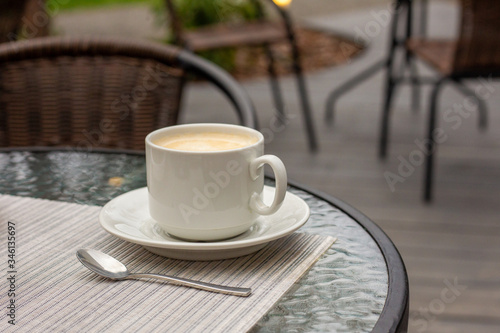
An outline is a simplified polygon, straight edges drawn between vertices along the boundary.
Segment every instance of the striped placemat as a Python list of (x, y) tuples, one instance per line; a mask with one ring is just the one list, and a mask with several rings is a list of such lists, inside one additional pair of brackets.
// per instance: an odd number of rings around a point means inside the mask
[[(330, 237), (297, 233), (273, 242), (254, 254), (239, 258), (207, 262), (174, 260), (155, 255), (138, 246), (113, 237), (101, 229), (97, 219), (100, 207), (82, 205), (37, 199), (0, 195), (1, 245), (4, 273), (1, 284), (1, 298), (0, 327), (6, 327), (1, 331), (44, 332), (244, 332), (251, 328), (336, 240)], [(99, 277), (88, 270), (77, 260), (75, 253), (78, 248), (92, 248), (101, 250), (114, 256), (125, 263), (131, 271), (169, 274), (208, 282), (252, 288), (253, 294), (248, 297), (229, 296), (151, 281), (112, 281)], [(7, 263), (9, 251), (10, 251), (12, 261)]]

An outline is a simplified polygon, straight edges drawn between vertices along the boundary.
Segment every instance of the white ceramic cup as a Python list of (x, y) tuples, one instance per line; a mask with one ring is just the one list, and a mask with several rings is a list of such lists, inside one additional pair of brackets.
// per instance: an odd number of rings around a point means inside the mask
[[(224, 124), (189, 124), (168, 127), (154, 131), (146, 137), (146, 160), (150, 215), (165, 232), (182, 239), (211, 241), (229, 238), (242, 233), (249, 229), (259, 215), (270, 215), (277, 211), (283, 202), (286, 194), (287, 178), (285, 166), (280, 159), (272, 155), (264, 155), (264, 137), (260, 132), (246, 127)], [(258, 141), (248, 146), (229, 150), (209, 151), (188, 151), (165, 148), (155, 143), (161, 138), (190, 132), (194, 133), (207, 132), (217, 132), (249, 135)], [(276, 181), (275, 196), (270, 206), (264, 204), (262, 200), (264, 178), (263, 171), (263, 164), (269, 164), (273, 170)]]

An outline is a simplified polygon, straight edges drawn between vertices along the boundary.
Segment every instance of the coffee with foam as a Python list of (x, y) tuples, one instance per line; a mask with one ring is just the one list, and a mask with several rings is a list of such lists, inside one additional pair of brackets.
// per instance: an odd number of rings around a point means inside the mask
[(179, 134), (162, 137), (154, 142), (155, 144), (166, 148), (185, 151), (196, 151), (201, 152), (220, 151), (236, 149), (246, 147), (256, 143), (258, 138), (250, 135), (218, 132), (187, 132)]

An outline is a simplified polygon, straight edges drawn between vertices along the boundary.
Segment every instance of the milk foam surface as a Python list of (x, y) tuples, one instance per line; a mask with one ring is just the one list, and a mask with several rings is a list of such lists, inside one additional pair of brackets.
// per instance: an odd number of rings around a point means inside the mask
[(154, 143), (160, 146), (171, 149), (187, 151), (220, 151), (241, 148), (251, 145), (257, 142), (258, 138), (249, 135), (214, 132), (200, 132), (198, 133), (186, 133), (168, 136), (158, 139)]

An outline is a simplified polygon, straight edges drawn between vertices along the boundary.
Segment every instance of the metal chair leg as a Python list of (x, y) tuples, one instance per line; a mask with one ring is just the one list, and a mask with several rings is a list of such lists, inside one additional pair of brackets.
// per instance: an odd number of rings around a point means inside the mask
[(391, 106), (396, 87), (396, 84), (390, 73), (388, 75), (389, 77), (387, 83), (386, 90), (385, 99), (383, 107), (381, 125), (381, 129), (379, 145), (379, 157), (384, 160), (387, 155), (387, 151), (389, 131), (389, 126)]
[(430, 103), (430, 108), (428, 122), (427, 137), (427, 141), (425, 145), (426, 149), (426, 166), (424, 180), (424, 200), (429, 203), (432, 199), (433, 178), (434, 156), (436, 152), (437, 145), (434, 139), (434, 133), (437, 121), (437, 106), (439, 93), (443, 84), (447, 78), (442, 78), (436, 82), (433, 88)]
[[(410, 83), (412, 91), (411, 98), (411, 107), (414, 112), (419, 110), (420, 103), (420, 88), (418, 78), (418, 74), (416, 60), (413, 54), (409, 49), (405, 47), (405, 67), (409, 68)], [(410, 0), (407, 7), (407, 13), (406, 36), (413, 36), (413, 20), (414, 22), (413, 13), (414, 9)], [(425, 14), (420, 17), (421, 21), (421, 25), (425, 23), (426, 16), (425, 11), (426, 7), (425, 8), (421, 7), (421, 14)]]
[(428, 0), (421, 0), (420, 3), (420, 25), (419, 29), (420, 37), (422, 37), (423, 38), (427, 36), (428, 16)]
[(410, 77), (412, 89), (411, 102), (411, 107), (413, 112), (418, 112), (420, 108), (421, 91), (420, 87), (420, 83), (418, 77), (418, 72), (416, 59), (411, 54), (409, 61), (410, 73)]
[(275, 62), (273, 53), (269, 45), (264, 45), (265, 51), (268, 58), (268, 70), (273, 97), (276, 110), (276, 114), (280, 123), (283, 124), (285, 117), (284, 104), (279, 83), (277, 78), (277, 74), (275, 68)]
[(293, 62), (293, 68), (296, 76), (299, 93), (302, 107), (303, 115), (307, 133), (309, 145), (310, 150), (314, 152), (318, 150), (318, 144), (316, 138), (310, 105), (305, 80), (303, 76), (302, 68), (300, 60), (300, 54), (295, 39), (291, 35), (290, 40), (292, 50)]
[[(409, 50), (405, 49), (405, 57), (402, 64), (401, 74), (397, 75), (394, 72), (393, 65), (394, 67), (397, 49), (401, 44), (397, 36), (397, 32), (399, 16), (399, 12), (402, 8), (406, 8), (406, 38), (411, 37), (412, 19), (412, 10), (411, 1), (400, 1), (397, 2), (397, 6), (393, 19), (391, 30), (392, 41), (389, 50), (389, 55), (387, 66), (387, 75), (386, 92), (382, 115), (381, 126), (381, 131), (379, 145), (379, 157), (383, 159), (387, 156), (387, 150), (389, 131), (389, 126), (391, 106), (397, 85), (400, 80), (404, 75), (406, 67), (411, 64), (412, 53)], [(406, 7), (402, 7), (403, 3), (406, 3)]]
[(317, 151), (318, 145), (316, 138), (312, 116), (305, 81), (301, 70), (298, 68), (296, 74), (297, 78), (297, 82), (301, 98), (302, 107), (305, 124), (309, 143), (309, 147), (312, 152)]
[(472, 90), (457, 79), (452, 81), (455, 83), (455, 87), (463, 94), (470, 97), (473, 97), (477, 104), (478, 108), (479, 120), (478, 125), (481, 130), (485, 130), (487, 128), (488, 120), (488, 115), (487, 106), (484, 100), (481, 98)]

